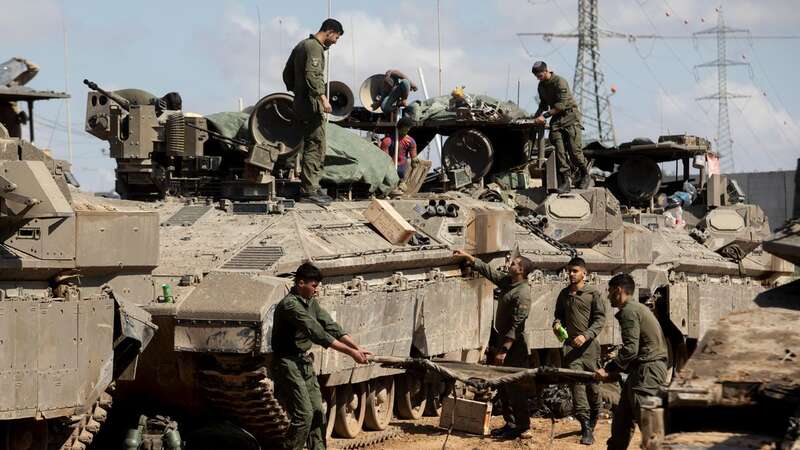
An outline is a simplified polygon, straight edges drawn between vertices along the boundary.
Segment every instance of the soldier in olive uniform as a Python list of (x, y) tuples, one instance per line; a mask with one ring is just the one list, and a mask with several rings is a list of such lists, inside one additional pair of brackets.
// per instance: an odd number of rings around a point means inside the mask
[[(524, 332), (525, 322), (528, 316), (530, 307), (530, 287), (527, 281), (528, 274), (534, 269), (533, 263), (525, 257), (517, 257), (511, 262), (507, 274), (493, 269), (486, 263), (465, 252), (456, 250), (454, 256), (464, 258), (473, 265), (475, 270), (500, 288), (501, 292), (494, 318), (488, 353), (493, 364), (510, 367), (529, 368), (529, 353)], [(500, 388), (503, 406), (503, 414), (506, 424), (501, 428), (492, 431), (492, 436), (506, 438), (519, 438), (528, 439), (532, 437), (530, 430), (530, 416), (526, 394), (513, 382)]]
[[(554, 331), (558, 325), (563, 325), (569, 335), (563, 346), (563, 367), (576, 370), (581, 370), (593, 372), (599, 368), (600, 358), (600, 345), (597, 337), (605, 326), (607, 309), (605, 301), (596, 289), (585, 284), (586, 271), (585, 262), (582, 258), (574, 257), (567, 265), (570, 284), (561, 291), (556, 301)], [(598, 385), (594, 383), (576, 383), (572, 385), (573, 415), (581, 425), (581, 444), (590, 445), (594, 442), (593, 433), (602, 404)]]
[(657, 395), (659, 386), (665, 383), (667, 374), (667, 349), (666, 340), (657, 319), (648, 307), (632, 299), (636, 287), (631, 275), (618, 274), (609, 281), (609, 298), (611, 305), (619, 309), (616, 317), (619, 322), (623, 344), (616, 357), (603, 368), (597, 370), (594, 378), (603, 381), (615, 378), (622, 372), (628, 372), (628, 377), (622, 388), (620, 401), (614, 411), (611, 436), (607, 442), (607, 449), (627, 449), (634, 430), (634, 423), (639, 423), (641, 402), (644, 397)]
[(321, 192), (319, 184), (323, 168), (326, 149), (325, 120), (324, 113), (329, 113), (333, 110), (327, 97), (324, 73), (325, 61), (325, 50), (336, 43), (343, 34), (343, 27), (336, 19), (326, 19), (322, 24), (319, 31), (296, 45), (289, 57), (283, 71), (283, 79), (288, 90), (294, 92), (294, 100), (293, 107), (295, 114), (296, 125), (303, 137), (303, 147), (301, 153), (301, 200), (323, 205), (330, 204), (331, 198)]
[(313, 366), (313, 358), (309, 351), (313, 343), (349, 355), (356, 363), (364, 364), (372, 353), (357, 344), (331, 317), (319, 304), (314, 297), (322, 277), (320, 270), (310, 263), (304, 263), (296, 270), (295, 283), (290, 293), (277, 304), (274, 314), (271, 343), (273, 350), (272, 374), (275, 380), (276, 392), (290, 418), (290, 424), (284, 444), (285, 448), (300, 450), (305, 446), (309, 450), (325, 449), (325, 412), (322, 407), (322, 397)]
[(569, 190), (571, 186), (571, 172), (577, 171), (577, 178), (575, 186), (581, 189), (588, 188), (590, 181), (588, 170), (588, 164), (583, 154), (581, 136), (582, 129), (581, 122), (581, 114), (571, 92), (567, 81), (562, 77), (548, 70), (546, 63), (542, 61), (536, 61), (532, 68), (532, 72), (539, 81), (538, 90), (540, 101), (539, 106), (534, 116), (535, 124), (544, 126), (546, 118), (550, 117), (550, 129), (549, 138), (551, 143), (555, 148), (560, 176), (559, 190), (563, 192)]

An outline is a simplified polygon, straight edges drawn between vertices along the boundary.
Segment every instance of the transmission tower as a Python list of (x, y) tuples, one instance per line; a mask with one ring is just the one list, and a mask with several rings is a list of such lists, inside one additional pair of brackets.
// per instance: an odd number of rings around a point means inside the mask
[(596, 140), (605, 144), (616, 145), (615, 137), (609, 99), (605, 85), (604, 75), (600, 67), (598, 16), (598, 0), (580, 0), (578, 6), (578, 47), (573, 87), (575, 96), (581, 112), (585, 114), (583, 122), (587, 140)]
[(577, 30), (572, 33), (518, 33), (517, 36), (542, 36), (547, 41), (557, 38), (578, 38), (578, 47), (576, 65), (573, 83), (573, 90), (576, 101), (583, 115), (584, 135), (584, 140), (597, 140), (604, 144), (615, 146), (616, 142), (608, 93), (605, 87), (605, 78), (600, 65), (599, 37), (628, 37), (624, 34), (598, 29), (598, 0), (578, 0), (578, 23)]
[(725, 25), (722, 5), (717, 9), (718, 15), (717, 26), (712, 28), (694, 33), (694, 37), (715, 36), (717, 43), (717, 59), (695, 66), (695, 68), (702, 68), (717, 67), (718, 90), (713, 94), (697, 98), (697, 100), (717, 100), (718, 106), (717, 149), (720, 159), (720, 168), (722, 172), (731, 173), (735, 171), (735, 164), (728, 109), (728, 100), (733, 99), (750, 97), (745, 95), (730, 93), (727, 88), (727, 66), (750, 66), (748, 63), (727, 59), (726, 50), (726, 41), (729, 35), (736, 35), (749, 34), (749, 29), (732, 28)]

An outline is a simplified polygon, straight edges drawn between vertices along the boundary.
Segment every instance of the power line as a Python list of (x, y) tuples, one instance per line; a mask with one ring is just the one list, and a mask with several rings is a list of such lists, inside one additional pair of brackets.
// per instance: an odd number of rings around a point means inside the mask
[[(605, 144), (616, 145), (616, 140), (608, 93), (605, 87), (605, 78), (600, 63), (599, 37), (614, 34), (598, 28), (598, 0), (578, 0), (578, 23), (576, 31), (572, 33), (518, 33), (518, 36), (542, 36), (546, 41), (550, 41), (554, 38), (578, 38), (578, 46), (573, 85), (573, 90), (578, 106), (584, 117), (584, 135), (587, 140), (597, 140)], [(556, 6), (560, 9), (560, 5), (555, 1)]]

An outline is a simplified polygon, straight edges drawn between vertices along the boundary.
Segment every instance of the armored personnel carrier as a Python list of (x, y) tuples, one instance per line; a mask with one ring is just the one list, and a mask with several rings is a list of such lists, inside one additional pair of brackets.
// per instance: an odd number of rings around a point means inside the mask
[[(800, 321), (800, 282), (794, 273), (794, 280), (760, 293), (753, 300), (752, 308), (734, 312), (723, 317), (707, 331), (691, 358), (660, 396), (652, 399), (642, 409), (642, 423), (643, 449), (708, 448), (755, 449), (768, 448), (786, 449), (797, 448), (800, 443), (800, 368), (797, 355), (800, 344), (797, 334), (797, 325)], [(763, 245), (764, 249), (789, 262), (800, 265), (800, 222), (795, 218), (787, 222)]]
[[(147, 346), (155, 331), (150, 315), (133, 304), (142, 278), (148, 275), (158, 262), (158, 217), (155, 213), (127, 208), (98, 208), (92, 200), (76, 202), (73, 195), (76, 191), (68, 162), (55, 160), (46, 152), (19, 137), (12, 137), (0, 123), (0, 449), (78, 450), (90, 445), (106, 418), (111, 405), (114, 381), (135, 376), (138, 355)], [(12, 89), (0, 89), (0, 100), (32, 102), (41, 99), (66, 97), (16, 87)]]
[[(491, 330), (493, 290), (489, 282), (463, 272), (451, 255), (454, 249), (464, 249), (499, 267), (512, 249), (532, 259), (538, 268), (531, 276), (533, 305), (526, 329), (533, 359), (549, 358), (560, 345), (550, 329), (557, 292), (567, 284), (563, 267), (572, 256), (583, 255), (592, 274), (589, 283), (604, 289), (607, 279), (617, 272), (632, 273), (640, 287), (639, 298), (655, 309), (670, 340), (673, 363), (679, 367), (711, 324), (727, 312), (745, 307), (772, 282), (774, 276), (792, 271), (759, 247), (770, 228), (759, 207), (731, 202), (724, 179), (705, 170), (692, 174), (690, 170), (706, 163), (709, 144), (695, 137), (665, 137), (660, 143), (638, 142), (592, 155), (600, 169), (592, 189), (554, 193), (554, 159), (544, 152), (507, 172), (492, 172), (491, 184), (469, 182), (458, 191), (427, 192), (386, 200), (385, 204), (415, 229), (411, 240), (391, 241), (363, 216), (372, 202), (349, 199), (355, 190), (336, 190), (337, 203), (324, 207), (287, 201), (298, 137), (292, 133), (288, 94), (267, 95), (231, 133), (201, 117), (166, 108), (155, 96), (135, 106), (125, 92), (107, 92), (92, 84), (87, 100), (87, 131), (108, 142), (117, 164), (118, 190), (123, 197), (140, 199), (139, 208), (159, 213), (161, 253), (156, 269), (141, 283), (152, 296), (140, 305), (152, 315), (160, 330), (144, 355), (135, 381), (118, 383), (118, 396), (149, 410), (160, 408), (190, 418), (208, 410), (228, 418), (255, 442), (267, 445), (282, 435), (288, 425), (269, 376), (272, 309), (292, 284), (292, 272), (302, 261), (314, 261), (326, 276), (319, 301), (365, 347), (384, 356), (439, 356), (477, 362)], [(316, 349), (315, 366), (329, 406), (329, 432), (353, 439), (363, 430), (385, 430), (395, 407), (400, 418), (419, 418), (428, 403), (436, 404), (443, 386), (396, 370), (371, 365), (355, 367), (348, 358)], [(637, 184), (613, 177), (635, 156), (652, 171)], [(685, 171), (675, 183), (667, 182), (658, 164), (677, 161)], [(601, 338), (606, 345), (620, 341), (612, 319)], [(687, 182), (697, 197), (686, 200)], [(632, 195), (620, 194), (621, 185)], [(387, 157), (388, 172), (395, 172)]]
[[(797, 334), (797, 325), (800, 321), (800, 281), (796, 280), (759, 294), (754, 300), (755, 308), (732, 313), (722, 318), (708, 330), (694, 354), (661, 396), (652, 399), (642, 410), (643, 419), (642, 430), (644, 449), (708, 448), (757, 449), (765, 448), (792, 449), (800, 445), (800, 367), (797, 360), (800, 343)], [(763, 247), (796, 264), (800, 263), (800, 227), (795, 219), (789, 222)]]

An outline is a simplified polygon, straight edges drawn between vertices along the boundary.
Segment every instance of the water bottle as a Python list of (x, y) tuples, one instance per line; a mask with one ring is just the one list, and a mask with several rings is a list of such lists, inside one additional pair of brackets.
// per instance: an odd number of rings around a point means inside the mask
[(555, 323), (554, 328), (554, 332), (556, 336), (561, 343), (565, 342), (568, 338), (569, 336), (567, 331), (563, 326), (560, 321), (561, 320), (556, 320)]
[(163, 302), (166, 303), (173, 303), (174, 301), (171, 289), (171, 286), (168, 284), (162, 284), (163, 298)]

